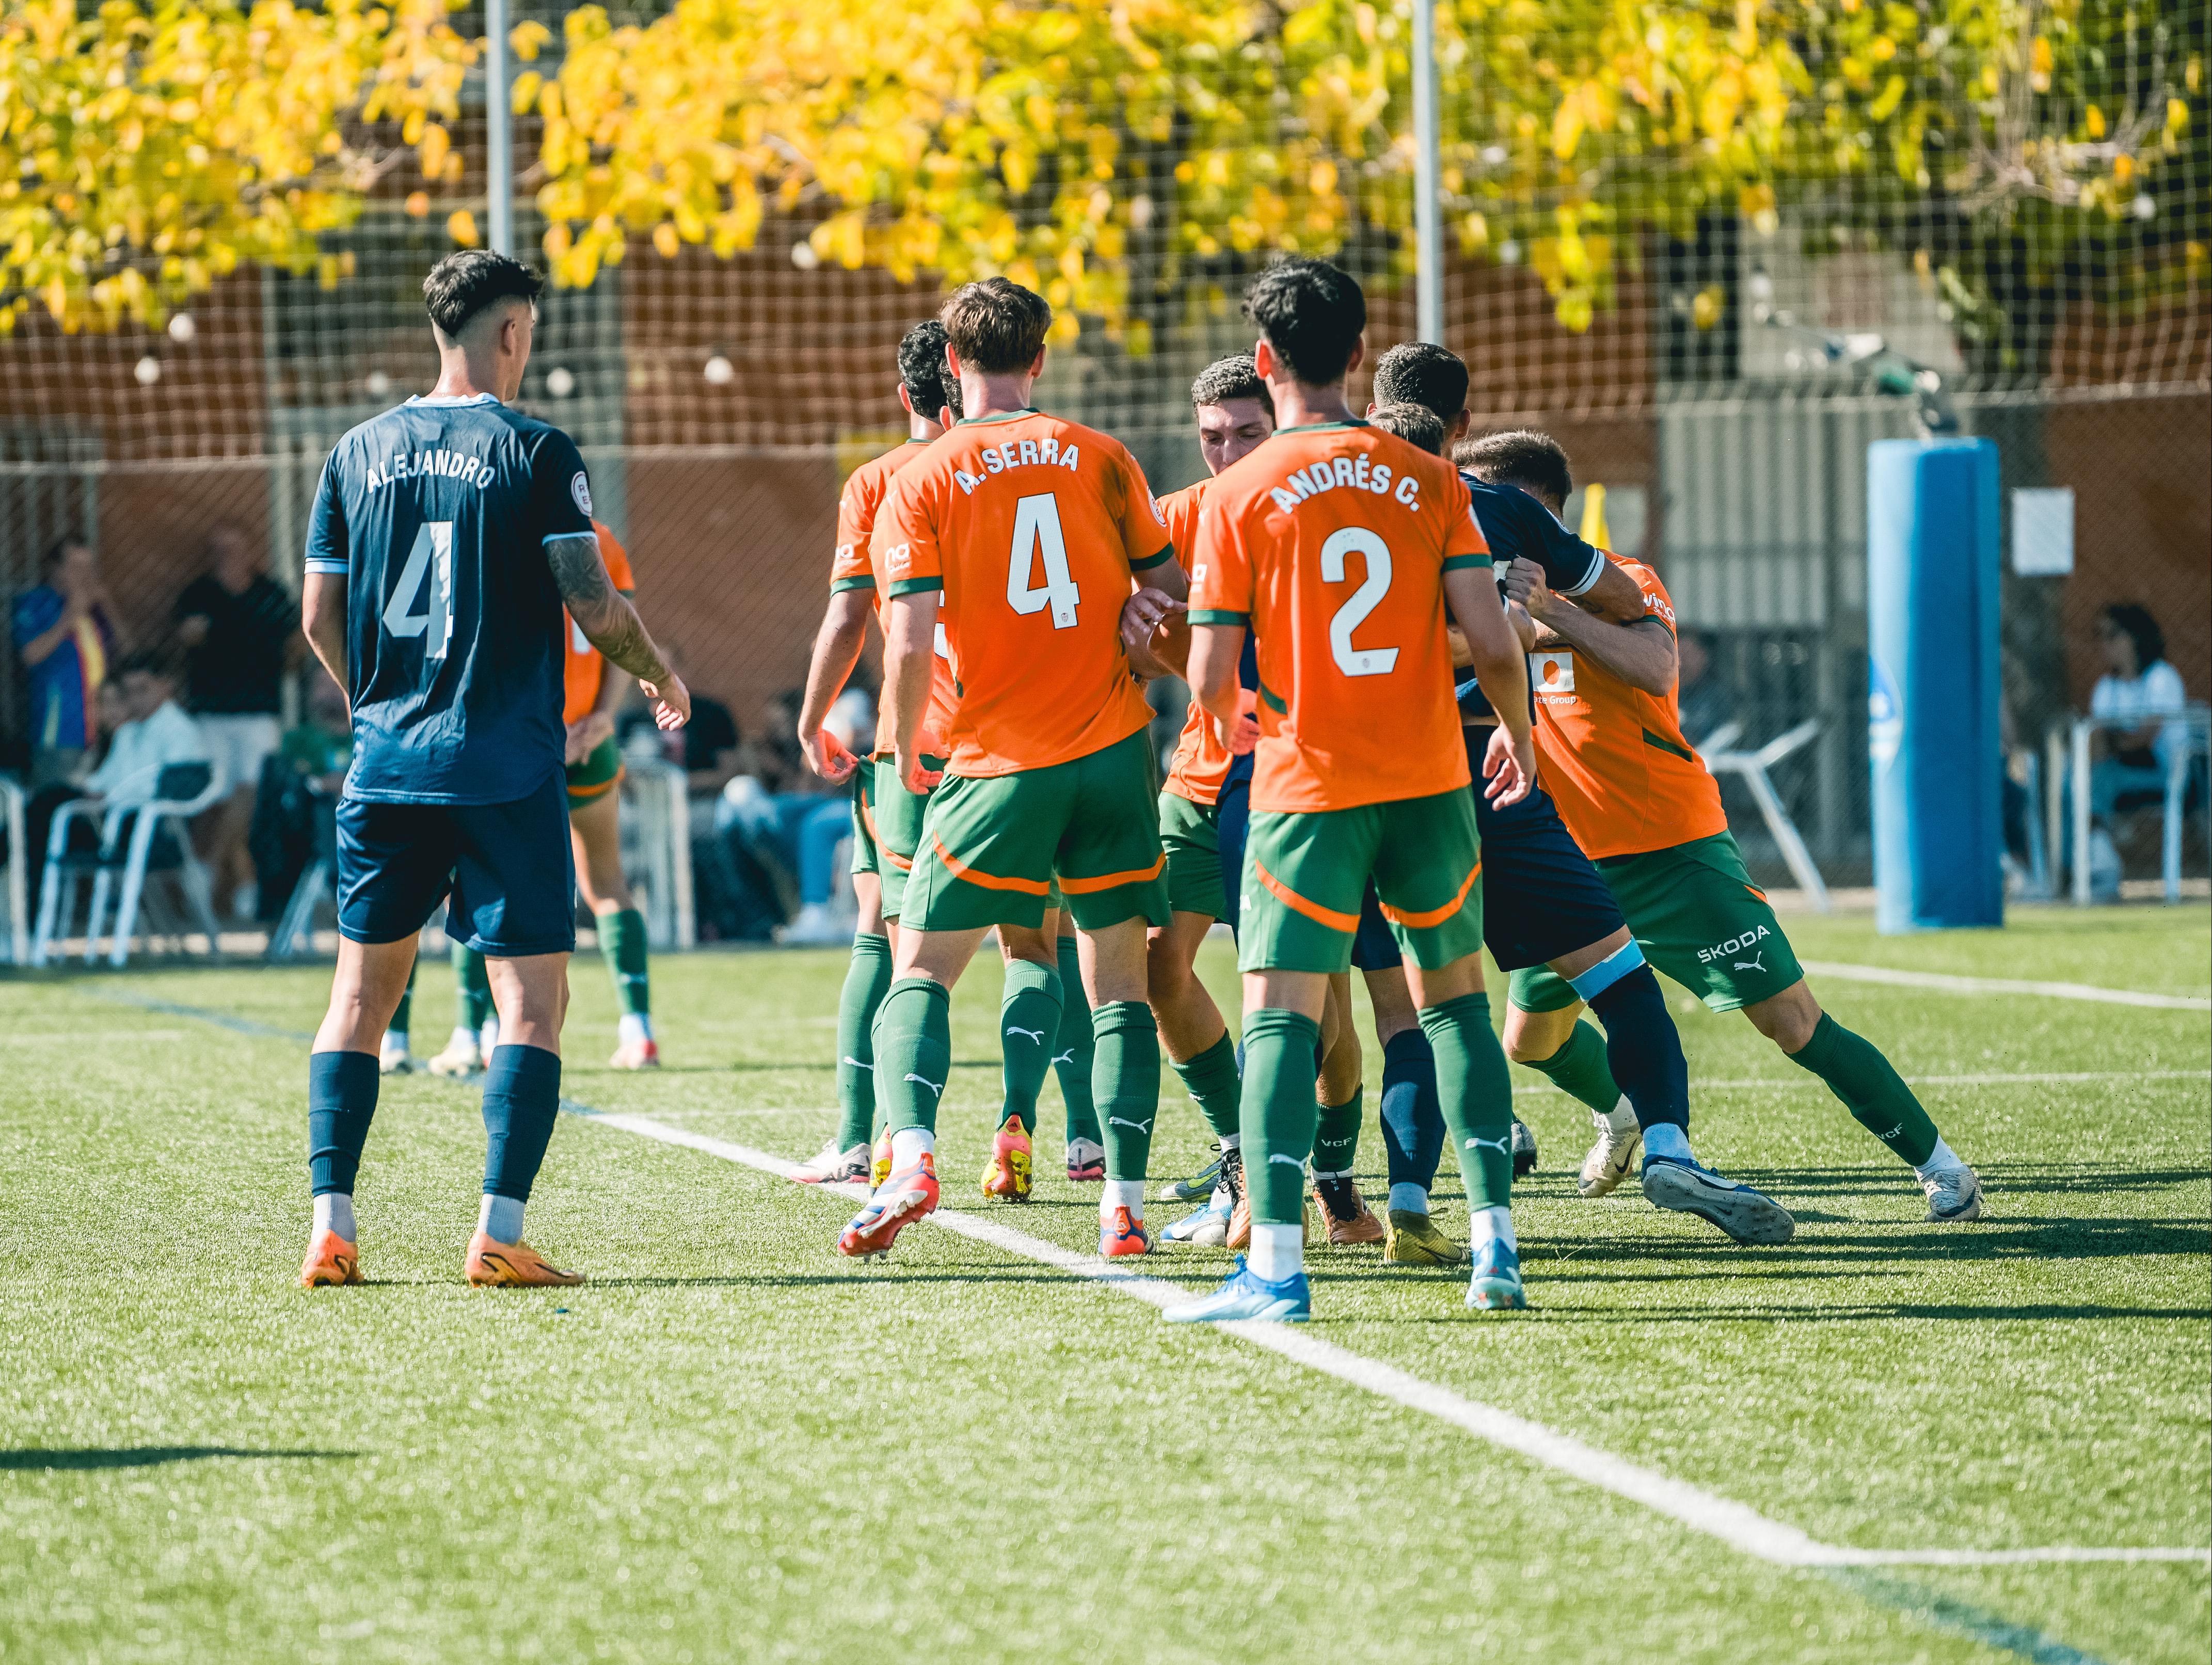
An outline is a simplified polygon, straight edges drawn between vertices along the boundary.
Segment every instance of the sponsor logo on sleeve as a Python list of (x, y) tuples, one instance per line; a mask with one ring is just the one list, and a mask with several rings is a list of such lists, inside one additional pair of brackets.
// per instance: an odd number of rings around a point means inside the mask
[(592, 504), (586, 473), (580, 470), (574, 475), (570, 483), (571, 495), (580, 511), (587, 516), (592, 514)]

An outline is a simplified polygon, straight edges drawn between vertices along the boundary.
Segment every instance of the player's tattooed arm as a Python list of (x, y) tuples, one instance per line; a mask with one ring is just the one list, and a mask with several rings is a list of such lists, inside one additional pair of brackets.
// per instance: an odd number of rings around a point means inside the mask
[(638, 678), (641, 689), (654, 704), (656, 721), (663, 729), (680, 726), (690, 716), (689, 693), (651, 637), (630, 601), (615, 587), (602, 560), (595, 535), (555, 538), (546, 544), (546, 556), (562, 597), (579, 629), (611, 663)]

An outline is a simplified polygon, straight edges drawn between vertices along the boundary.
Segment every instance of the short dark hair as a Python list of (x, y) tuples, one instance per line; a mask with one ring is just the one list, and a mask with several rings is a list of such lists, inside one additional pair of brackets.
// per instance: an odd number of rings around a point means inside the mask
[(1265, 383), (1259, 378), (1252, 355), (1241, 353), (1219, 359), (1206, 367), (1193, 381), (1189, 392), (1194, 410), (1222, 404), (1235, 399), (1255, 399), (1273, 416), (1273, 398)]
[(2130, 636), (2135, 644), (2138, 675), (2165, 659), (2166, 650), (2162, 629), (2147, 608), (2136, 603), (2117, 603), (2106, 607), (2103, 617), (2111, 626)]
[(1326, 386), (1344, 376), (1366, 325), (1365, 300), (1358, 283), (1335, 265), (1318, 259), (1292, 257), (1273, 264), (1252, 281), (1243, 299), (1243, 312), (1273, 349), (1281, 355), (1295, 380), (1307, 386)]
[(963, 284), (945, 304), (939, 317), (951, 345), (964, 364), (987, 375), (1026, 371), (1042, 351), (1053, 319), (1051, 306), (1041, 295), (1001, 276)]
[(1373, 398), (1379, 406), (1404, 402), (1419, 404), (1434, 413), (1448, 428), (1466, 409), (1470, 380), (1467, 365), (1459, 356), (1439, 344), (1427, 342), (1407, 342), (1394, 347), (1379, 359), (1373, 374)]
[(42, 557), (42, 570), (50, 570), (62, 564), (72, 549), (82, 547), (88, 549), (92, 546), (89, 539), (79, 534), (69, 534), (56, 539), (44, 552)]
[(123, 659), (113, 673), (116, 680), (135, 674), (146, 674), (160, 679), (175, 680), (175, 671), (170, 657), (161, 650), (149, 649), (135, 653)]
[(1571, 471), (1565, 449), (1550, 435), (1537, 430), (1522, 429), (1492, 434), (1464, 441), (1455, 449), (1454, 460), (1488, 483), (1518, 486), (1557, 506), (1563, 505), (1574, 489)]
[(942, 324), (933, 319), (914, 326), (901, 341), (896, 355), (901, 380), (915, 412), (933, 421), (949, 406), (957, 418), (962, 413), (958, 381), (950, 374), (945, 357), (948, 335)]
[(1401, 400), (1377, 407), (1367, 418), (1370, 423), (1431, 454), (1442, 456), (1445, 431), (1444, 421), (1427, 405), (1411, 400)]
[(422, 286), (426, 309), (435, 329), (447, 341), (453, 339), (489, 307), (505, 299), (519, 299), (534, 306), (544, 291), (544, 279), (530, 267), (504, 254), (482, 248), (453, 251), (438, 261), (425, 277)]

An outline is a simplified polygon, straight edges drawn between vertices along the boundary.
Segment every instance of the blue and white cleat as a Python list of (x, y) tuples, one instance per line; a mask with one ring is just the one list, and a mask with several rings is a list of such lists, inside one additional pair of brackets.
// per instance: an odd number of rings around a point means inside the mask
[(1473, 1275), (1465, 1302), (1469, 1308), (1480, 1310), (1522, 1310), (1528, 1306), (1521, 1279), (1517, 1249), (1494, 1237), (1476, 1252)]
[(1218, 1152), (1215, 1158), (1194, 1176), (1163, 1185), (1156, 1195), (1156, 1200), (1166, 1201), (1187, 1201), (1201, 1200), (1217, 1192), (1224, 1164), (1223, 1155)]
[(1225, 1243), (1236, 1204), (1233, 1185), (1225, 1182), (1215, 1186), (1208, 1200), (1197, 1209), (1170, 1224), (1163, 1234), (1163, 1242), (1173, 1247), (1220, 1247)]
[(1200, 1323), (1254, 1320), (1292, 1322), (1307, 1322), (1312, 1313), (1308, 1280), (1303, 1271), (1282, 1280), (1268, 1281), (1249, 1270), (1244, 1258), (1239, 1255), (1230, 1276), (1213, 1294), (1188, 1303), (1164, 1309), (1162, 1315), (1166, 1322)]
[(1693, 1214), (1711, 1223), (1738, 1243), (1774, 1245), (1788, 1242), (1794, 1235), (1795, 1219), (1785, 1209), (1756, 1189), (1730, 1180), (1692, 1161), (1646, 1155), (1642, 1164), (1642, 1188), (1646, 1200), (1662, 1209)]

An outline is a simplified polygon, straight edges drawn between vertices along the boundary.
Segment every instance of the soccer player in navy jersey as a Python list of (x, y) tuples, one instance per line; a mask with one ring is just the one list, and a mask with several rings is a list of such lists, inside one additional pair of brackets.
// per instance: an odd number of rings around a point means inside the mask
[(352, 1190), (378, 1096), (380, 1041), (409, 980), (419, 931), (449, 892), (448, 933), (486, 956), (501, 1040), (488, 1063), (482, 1107), (489, 1143), (482, 1211), (465, 1262), (469, 1281), (482, 1285), (575, 1284), (522, 1241), (522, 1213), (557, 1115), (568, 957), (574, 947), (574, 879), (564, 779), (563, 608), (607, 659), (636, 677), (664, 729), (689, 718), (690, 696), (605, 568), (593, 528), (588, 474), (568, 435), (512, 408), (530, 352), (542, 278), (507, 256), (475, 249), (447, 255), (427, 276), (423, 291), (441, 366), (434, 389), (354, 428), (339, 441), (324, 471), (311, 517), (303, 591), (304, 629), (320, 661), (349, 696), (356, 749), (337, 813), (340, 946), (331, 1005), (309, 1058), (308, 1122), (314, 1217), (303, 1285), (361, 1282)]

